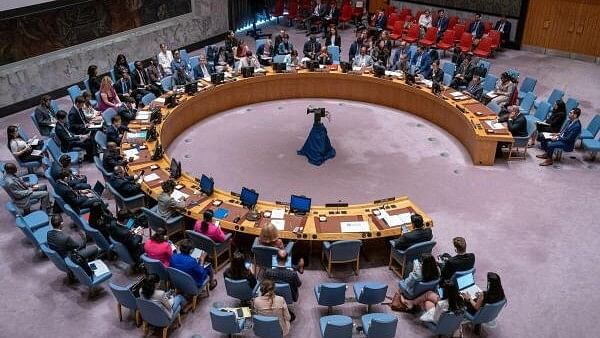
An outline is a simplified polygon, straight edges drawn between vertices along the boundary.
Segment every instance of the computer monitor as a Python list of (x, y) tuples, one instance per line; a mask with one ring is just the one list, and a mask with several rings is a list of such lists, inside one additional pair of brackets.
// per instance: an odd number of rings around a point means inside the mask
[(304, 214), (309, 212), (311, 207), (311, 199), (305, 196), (295, 195), (291, 195), (290, 206), (290, 211), (293, 213), (297, 213)]
[(285, 63), (273, 63), (273, 68), (276, 73), (281, 73), (286, 71), (287, 69), (287, 64)]
[(241, 72), (243, 78), (246, 78), (251, 77), (254, 75), (254, 71), (255, 71), (254, 67), (241, 67), (240, 73)]
[(373, 70), (374, 76), (379, 77), (383, 77), (385, 74), (385, 67), (379, 64), (374, 64), (373, 66)]
[(348, 62), (340, 62), (340, 66), (342, 73), (346, 73), (352, 70), (352, 65)]
[(211, 83), (216, 85), (224, 82), (224, 73), (220, 72), (216, 72), (218, 73), (212, 73), (211, 76)]
[(203, 174), (201, 177), (200, 182), (200, 190), (205, 194), (209, 196), (213, 194), (214, 188), (214, 179)]
[(253, 209), (257, 202), (258, 202), (258, 198), (259, 194), (254, 190), (243, 187), (240, 194), (240, 198), (241, 204), (249, 209)]
[(195, 94), (198, 90), (198, 85), (196, 81), (192, 82), (186, 83), (185, 88), (185, 92), (186, 94), (191, 95)]
[(172, 159), (170, 165), (170, 170), (169, 168), (171, 178), (176, 179), (180, 177), (181, 175), (181, 163), (177, 161), (174, 159)]

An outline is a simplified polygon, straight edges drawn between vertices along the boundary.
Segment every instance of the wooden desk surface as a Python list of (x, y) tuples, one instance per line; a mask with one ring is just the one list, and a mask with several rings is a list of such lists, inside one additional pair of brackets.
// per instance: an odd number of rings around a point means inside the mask
[[(162, 108), (163, 122), (157, 126), (161, 143), (164, 149), (187, 128), (212, 115), (241, 106), (267, 101), (296, 98), (334, 98), (378, 104), (408, 112), (428, 120), (443, 128), (459, 140), (469, 152), (475, 165), (493, 165), (497, 142), (512, 142), (511, 134), (487, 133), (480, 120), (482, 109), (488, 116), (489, 110), (485, 110), (472, 99), (455, 101), (447, 95), (435, 96), (424, 86), (406, 86), (402, 80), (387, 78), (377, 78), (371, 75), (354, 75), (337, 72), (314, 72), (301, 71), (297, 73), (271, 74), (244, 79), (237, 79), (218, 86), (208, 85), (195, 95), (182, 97), (177, 107), (170, 109)], [(390, 215), (402, 212), (415, 212), (422, 215), (428, 227), (433, 225), (432, 219), (404, 195), (383, 201), (375, 201), (371, 203), (351, 205), (345, 208), (327, 208), (323, 206), (313, 206), (308, 217), (285, 216), (293, 225), (304, 223), (303, 231), (294, 234), (290, 225), (280, 232), (282, 238), (314, 240), (362, 239), (402, 235), (401, 227), (389, 227), (374, 216), (372, 211), (384, 206)], [(220, 224), (225, 229), (258, 235), (261, 227), (268, 220), (262, 219), (251, 221), (246, 219), (247, 211), (239, 206), (239, 199), (230, 193), (216, 189), (212, 196), (208, 197), (200, 195), (195, 178), (185, 173), (177, 182), (185, 186), (184, 192), (190, 196), (187, 211), (188, 216), (201, 220), (203, 210), (210, 208), (215, 209), (212, 202), (218, 199), (233, 210)], [(169, 169), (170, 158), (167, 153), (159, 161), (150, 161), (148, 155), (154, 151), (157, 142), (145, 142), (148, 149), (139, 160), (129, 164), (130, 173), (135, 173), (154, 164), (160, 166), (160, 179), (164, 178), (163, 170)], [(342, 233), (337, 231), (341, 218), (360, 219), (369, 221), (370, 231), (363, 233)], [(257, 210), (260, 214), (281, 207), (270, 201), (258, 201)], [(143, 190), (155, 199), (161, 191), (160, 185), (143, 183)], [(319, 222), (320, 215), (327, 216), (327, 222)], [(236, 223), (232, 222), (238, 215), (241, 219)], [(147, 125), (140, 123), (139, 127)]]

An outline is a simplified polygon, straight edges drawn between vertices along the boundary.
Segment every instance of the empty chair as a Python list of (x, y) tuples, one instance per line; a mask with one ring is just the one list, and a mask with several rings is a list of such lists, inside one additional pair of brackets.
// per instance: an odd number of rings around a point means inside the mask
[(436, 43), (438, 30), (437, 27), (428, 27), (426, 31), (425, 35), (423, 39), (419, 40), (419, 44), (425, 46), (429, 47)]
[(444, 73), (443, 76), (443, 84), (446, 86), (450, 86), (452, 82), (453, 78), (450, 74)]
[(151, 301), (138, 298), (136, 300), (137, 306), (143, 321), (144, 336), (147, 336), (148, 332), (148, 324), (156, 327), (163, 328), (162, 333), (163, 333), (162, 337), (166, 338), (168, 334), (168, 329), (176, 320), (179, 327), (181, 324), (180, 316), (181, 306), (173, 307), (173, 316), (170, 318), (161, 306)]
[(281, 296), (285, 300), (287, 305), (292, 305), (294, 302), (290, 285), (287, 283), (275, 283), (275, 289), (276, 287), (275, 293), (276, 295)]
[(488, 73), (486, 76), (482, 86), (483, 86), (483, 92), (484, 94), (492, 91), (495, 89), (498, 79), (495, 75)]
[(359, 303), (367, 305), (367, 312), (370, 312), (371, 306), (377, 304), (382, 303), (385, 299), (386, 294), (388, 286), (386, 284), (375, 282), (360, 282), (353, 285), (354, 294), (356, 299)]
[(189, 61), (189, 57), (188, 53), (186, 49), (180, 49), (179, 51), (181, 59), (187, 61)]
[(473, 315), (468, 312), (465, 312), (465, 318), (472, 323), (475, 327), (475, 333), (479, 334), (481, 329), (481, 325), (495, 320), (506, 303), (506, 298), (498, 302), (490, 304), (485, 304)]
[(71, 100), (74, 105), (75, 103), (75, 99), (79, 96), (81, 95), (81, 90), (79, 86), (78, 85), (74, 85), (67, 88), (67, 91)]
[(321, 260), (323, 261), (327, 261), (326, 269), (328, 273), (329, 277), (331, 277), (331, 270), (332, 264), (339, 263), (357, 262), (353, 268), (357, 277), (359, 273), (360, 252), (360, 248), (363, 243), (359, 240), (340, 240), (332, 243), (328, 241), (323, 241), (323, 246)]
[(161, 261), (149, 257), (145, 254), (142, 254), (140, 257), (148, 274), (156, 274), (163, 283), (168, 284), (169, 278), (169, 274), (166, 268)]
[(481, 68), (485, 69), (485, 74), (490, 71), (491, 65), (490, 60), (480, 59), (478, 63), (478, 67), (483, 67)]
[(122, 311), (123, 306), (131, 311), (133, 311), (136, 323), (139, 327), (140, 321), (140, 316), (137, 305), (136, 298), (131, 290), (132, 284), (125, 286), (120, 286), (109, 282), (109, 288), (113, 294), (117, 302), (117, 309), (119, 318), (119, 322), (123, 320)]
[(117, 111), (114, 108), (110, 107), (112, 108), (108, 108), (102, 112), (102, 117), (105, 125), (108, 126), (112, 125), (112, 118), (117, 115), (118, 115)]
[(442, 64), (442, 69), (444, 73), (445, 74), (449, 74), (452, 78), (455, 74), (456, 66), (456, 64), (452, 62), (447, 61)]
[(455, 33), (454, 30), (448, 29), (443, 34), (442, 39), (438, 42), (436, 46), (437, 48), (442, 50), (445, 55), (445, 51), (453, 47), (454, 45), (454, 37)]
[(343, 283), (323, 283), (315, 286), (314, 291), (317, 302), (319, 305), (328, 307), (328, 314), (331, 314), (332, 307), (344, 304), (345, 300), (346, 285)]
[(369, 313), (371, 314), (366, 314), (361, 317), (362, 326), (364, 332), (367, 337), (380, 338), (391, 338), (395, 337), (398, 319), (395, 315), (390, 314), (386, 313)]
[(141, 101), (144, 105), (145, 106), (149, 106), (152, 101), (156, 99), (156, 96), (152, 93), (148, 93), (142, 97)]
[(529, 115), (529, 113), (535, 102), (536, 96), (536, 95), (530, 92), (526, 93), (520, 104), (519, 108), (521, 113), (525, 115)]
[(239, 300), (243, 303), (247, 303), (254, 297), (254, 293), (247, 279), (238, 280), (234, 280), (227, 277), (224, 277), (225, 282), (226, 294), (231, 297), (235, 298)]
[(524, 98), (527, 92), (528, 93), (533, 93), (534, 90), (537, 83), (537, 79), (527, 76), (526, 76), (521, 83), (518, 94), (518, 99), (520, 100)]
[[(207, 236), (192, 230), (186, 230), (187, 237), (191, 239), (193, 243), (195, 248), (201, 249), (207, 253), (209, 258), (212, 260), (212, 264), (216, 272), (227, 263), (231, 260), (231, 242), (232, 234), (230, 233), (226, 234), (224, 243), (217, 243)], [(219, 257), (225, 255), (227, 257), (221, 261), (219, 266)]]
[(156, 213), (155, 208), (151, 209), (146, 208), (142, 207), (142, 211), (148, 219), (148, 224), (151, 230), (155, 230), (161, 226), (166, 228), (168, 237), (173, 234), (184, 230), (184, 220), (182, 215), (177, 215), (177, 216), (166, 219), (163, 218)]
[[(579, 102), (577, 99), (573, 98), (568, 98), (565, 104), (567, 114), (573, 109), (579, 106)], [(554, 102), (550, 102), (548, 103), (554, 104)]]
[(237, 318), (234, 312), (227, 311), (223, 311), (215, 308), (210, 308), (210, 314), (212, 329), (218, 332), (229, 335), (229, 336), (240, 333), (243, 331), (245, 323), (245, 317)]
[(40, 249), (53, 264), (61, 271), (65, 272), (67, 275), (70, 282), (74, 278), (73, 274), (68, 268), (66, 264), (64, 259), (55, 251), (49, 248), (47, 244), (45, 243), (40, 245)]
[(169, 91), (173, 89), (173, 80), (172, 76), (166, 76), (160, 80), (162, 88), (165, 91)]
[(591, 154), (591, 160), (595, 160), (597, 153), (600, 152), (600, 140), (594, 139), (583, 139), (582, 142), (582, 146), (584, 150), (590, 152)]
[(464, 32), (461, 37), (460, 40), (458, 48), (462, 51), (460, 52), (466, 53), (470, 51), (472, 46), (473, 39), (471, 33)]
[(126, 247), (121, 242), (115, 241), (112, 237), (108, 237), (112, 245), (112, 249), (117, 255), (119, 259), (120, 260), (126, 264), (130, 266), (134, 266), (136, 263), (132, 256), (130, 254)]
[(17, 220), (25, 226), (26, 226), (34, 232), (40, 229), (47, 227), (49, 224), (49, 215), (44, 211), (40, 210), (36, 210), (24, 216), (19, 214), (17, 216)]
[[(112, 277), (112, 272), (108, 271), (97, 276), (94, 272), (91, 277), (86, 273), (82, 267), (75, 263), (68, 257), (66, 257), (65, 262), (70, 271), (72, 271), (77, 280), (82, 284), (89, 288), (89, 296), (93, 295), (95, 290), (99, 285), (108, 280)], [(96, 260), (95, 263), (98, 264), (102, 261)]]
[(413, 23), (410, 27), (406, 35), (405, 37), (404, 35), (403, 41), (407, 42), (408, 43), (414, 43), (418, 41), (420, 32), (420, 28), (418, 24)]
[(480, 41), (476, 48), (473, 52), (474, 55), (479, 57), (486, 58), (490, 57), (492, 51), (491, 44), (492, 46), (492, 41), (489, 37), (485, 37), (480, 40)]
[[(564, 95), (564, 91), (557, 89), (553, 89), (553, 90), (550, 95), (546, 101), (547, 102), (552, 106), (557, 100), (562, 99)], [(535, 106), (536, 108), (541, 104), (542, 100), (538, 100), (537, 102), (536, 100)], [(567, 113), (569, 112), (567, 109)]]
[(499, 105), (493, 101), (490, 101), (486, 106), (491, 109), (494, 113), (499, 114), (502, 109), (500, 105)]
[(597, 135), (600, 130), (600, 114), (596, 114), (587, 126), (587, 127), (583, 128), (579, 138), (580, 139), (584, 140), (585, 139), (594, 139)]
[[(251, 249), (254, 256), (254, 264), (255, 268), (268, 268), (272, 267), (273, 256), (277, 255), (278, 249), (273, 247), (261, 245), (258, 238), (255, 238)], [(285, 249), (290, 257), (295, 242), (288, 242)]]
[[(410, 271), (407, 267), (407, 264), (411, 262), (415, 259), (419, 258), (426, 253), (430, 254), (433, 248), (436, 244), (436, 241), (428, 241), (415, 244), (403, 251), (395, 249), (396, 240), (390, 240), (391, 250), (390, 252), (389, 267), (392, 270), (401, 278), (405, 278)], [(400, 266), (399, 272), (393, 265), (394, 262), (397, 262)]]
[(96, 144), (101, 152), (105, 152), (107, 148), (107, 138), (106, 134), (102, 131), (97, 131), (94, 136), (94, 140)]
[(33, 243), (37, 250), (41, 250), (41, 245), (47, 243), (47, 236), (48, 232), (53, 228), (49, 225), (39, 228), (34, 231), (28, 227), (25, 221), (22, 216), (17, 215), (16, 221), (16, 225), (32, 243)]
[(254, 331), (255, 335), (261, 338), (283, 338), (283, 332), (278, 317), (266, 316), (258, 315), (254, 315), (253, 317)]
[(551, 105), (547, 102), (541, 102), (536, 111), (533, 115), (527, 115), (526, 118), (528, 121), (530, 120), (534, 122), (534, 123), (538, 121), (544, 121), (547, 117), (547, 116), (551, 109)]
[(428, 321), (424, 322), (427, 327), (433, 335), (438, 336), (453, 336), (454, 332), (458, 330), (464, 318), (463, 314), (456, 314), (453, 312), (443, 312), (437, 322), (430, 322)]
[(319, 321), (321, 334), (322, 338), (348, 338), (352, 337), (353, 322), (351, 318), (347, 316), (343, 315), (330, 315), (321, 317)]
[(145, 193), (140, 193), (136, 195), (128, 197), (123, 196), (107, 182), (106, 186), (115, 199), (115, 206), (118, 212), (119, 209), (124, 209), (130, 211), (136, 211), (145, 206)]
[(206, 278), (202, 286), (198, 287), (196, 282), (193, 277), (186, 273), (180, 270), (174, 268), (168, 267), (167, 270), (169, 274), (169, 278), (173, 286), (186, 296), (192, 296), (192, 311), (195, 311), (197, 304), (197, 299), (201, 292), (204, 287), (206, 289), (206, 293), (208, 296), (209, 292), (208, 284), (209, 278)]
[(102, 162), (98, 156), (94, 156), (94, 163), (97, 169), (101, 172), (103, 177), (106, 183), (110, 178), (111, 178), (113, 174), (106, 171), (102, 163)]
[(390, 39), (394, 41), (394, 42), (402, 38), (405, 22), (404, 20), (399, 20), (394, 23), (394, 26), (392, 30), (391, 29)]

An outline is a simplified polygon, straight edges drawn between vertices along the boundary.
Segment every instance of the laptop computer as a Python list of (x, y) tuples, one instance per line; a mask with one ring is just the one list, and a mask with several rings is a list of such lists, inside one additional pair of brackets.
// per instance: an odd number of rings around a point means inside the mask
[(467, 274), (457, 278), (456, 283), (457, 281), (457, 286), (460, 292), (465, 293), (469, 293), (472, 299), (475, 299), (475, 294), (481, 292), (481, 290), (475, 283), (473, 274)]
[(103, 192), (105, 188), (103, 184), (101, 182), (97, 181), (96, 182), (93, 188), (94, 192), (95, 192), (99, 195), (97, 196), (102, 196)]

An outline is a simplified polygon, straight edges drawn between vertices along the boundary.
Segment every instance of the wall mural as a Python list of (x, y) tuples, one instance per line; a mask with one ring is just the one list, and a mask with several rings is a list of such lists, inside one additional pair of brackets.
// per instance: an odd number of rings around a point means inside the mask
[(0, 65), (6, 64), (54, 51), (153, 23), (191, 12), (191, 0), (104, 0), (102, 1), (89, 1), (57, 8), (50, 8), (46, 10), (0, 21)]

